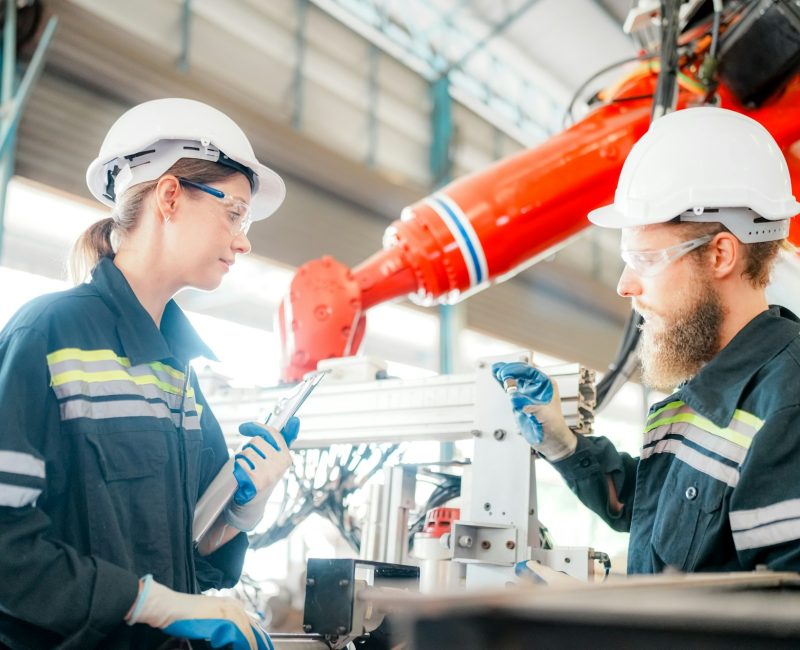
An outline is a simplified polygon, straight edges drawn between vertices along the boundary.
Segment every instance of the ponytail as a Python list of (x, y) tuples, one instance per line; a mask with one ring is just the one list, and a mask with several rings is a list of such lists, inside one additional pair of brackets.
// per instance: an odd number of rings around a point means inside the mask
[(111, 217), (107, 217), (92, 224), (76, 241), (71, 251), (68, 262), (68, 272), (70, 280), (76, 285), (87, 280), (91, 271), (102, 258), (107, 257), (114, 258), (114, 252), (111, 238), (115, 227), (115, 220)]

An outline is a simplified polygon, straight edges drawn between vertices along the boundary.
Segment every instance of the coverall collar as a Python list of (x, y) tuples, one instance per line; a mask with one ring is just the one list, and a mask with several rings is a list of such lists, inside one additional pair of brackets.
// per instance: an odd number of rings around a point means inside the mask
[(201, 339), (173, 299), (166, 304), (159, 329), (137, 298), (123, 274), (114, 264), (111, 258), (103, 257), (93, 270), (91, 282), (103, 300), (117, 316), (117, 331), (124, 350), (132, 365), (137, 365), (174, 358), (184, 366), (193, 358), (201, 356), (216, 361), (217, 357)]
[(716, 425), (723, 428), (728, 426), (745, 388), (756, 373), (800, 334), (800, 320), (789, 310), (775, 304), (750, 321), (725, 347), (688, 382), (680, 388), (678, 396), (695, 411), (712, 421)]

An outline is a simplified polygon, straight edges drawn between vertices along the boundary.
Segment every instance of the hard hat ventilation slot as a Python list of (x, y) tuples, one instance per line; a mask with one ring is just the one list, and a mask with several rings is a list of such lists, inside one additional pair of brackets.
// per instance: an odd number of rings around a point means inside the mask
[(124, 156), (127, 160), (132, 161), (136, 158), (142, 156), (151, 154), (155, 152), (155, 149), (151, 149), (149, 150), (141, 151), (133, 154), (129, 154)]

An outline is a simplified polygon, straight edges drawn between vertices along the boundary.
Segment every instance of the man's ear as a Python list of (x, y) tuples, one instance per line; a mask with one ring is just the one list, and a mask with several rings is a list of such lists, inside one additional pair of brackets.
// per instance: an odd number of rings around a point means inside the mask
[(715, 278), (722, 279), (729, 277), (736, 272), (744, 253), (743, 244), (730, 232), (725, 231), (715, 235), (711, 242), (707, 245), (712, 263), (712, 272)]
[(161, 177), (158, 181), (154, 191), (154, 195), (157, 211), (164, 223), (168, 223), (177, 213), (178, 200), (183, 192), (183, 189), (178, 178), (170, 174)]

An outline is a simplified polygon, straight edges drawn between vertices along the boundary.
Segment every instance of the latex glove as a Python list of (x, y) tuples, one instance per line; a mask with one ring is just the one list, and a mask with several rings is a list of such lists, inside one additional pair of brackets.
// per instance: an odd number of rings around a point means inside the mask
[(239, 530), (246, 531), (252, 530), (262, 518), (268, 498), (276, 486), (292, 463), (289, 447), (298, 435), (300, 423), (299, 418), (291, 417), (281, 432), (269, 426), (253, 422), (240, 425), (239, 430), (241, 434), (253, 438), (234, 457), (234, 475), (239, 486), (231, 502), (224, 511), (225, 521)]
[(229, 598), (185, 594), (174, 591), (157, 582), (149, 574), (140, 581), (140, 592), (126, 621), (129, 626), (139, 623), (163, 630), (167, 634), (174, 637), (193, 640), (205, 640), (214, 648), (230, 647), (234, 650), (273, 650), (273, 645), (267, 634), (250, 618), (239, 601)]
[(503, 386), (504, 380), (513, 379), (517, 384), (517, 391), (509, 394), (513, 411), (523, 436), (535, 450), (552, 462), (560, 460), (574, 454), (577, 444), (577, 436), (567, 425), (562, 413), (557, 385), (542, 371), (526, 363), (494, 363), (491, 369), (496, 380)]

